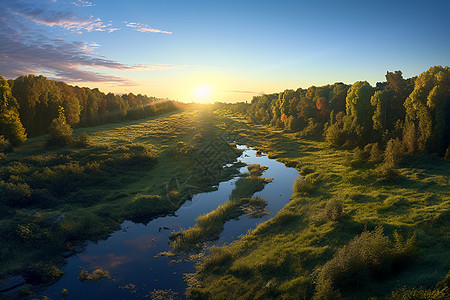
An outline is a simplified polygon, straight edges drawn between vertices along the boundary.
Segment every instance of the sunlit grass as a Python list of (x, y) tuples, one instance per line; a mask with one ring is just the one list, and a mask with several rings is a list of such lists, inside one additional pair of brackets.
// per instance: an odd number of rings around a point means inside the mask
[[(229, 145), (217, 139), (223, 131), (216, 126), (218, 120), (210, 112), (193, 109), (170, 113), (157, 117), (118, 124), (110, 124), (74, 130), (76, 135), (85, 130), (89, 137), (89, 145), (85, 148), (45, 148), (45, 136), (33, 138), (13, 153), (8, 153), (0, 171), (0, 189), (8, 191), (0, 199), (0, 255), (0, 277), (9, 273), (16, 274), (37, 260), (43, 260), (60, 264), (62, 260), (59, 254), (67, 248), (65, 241), (75, 244), (82, 244), (85, 239), (95, 240), (106, 238), (113, 230), (117, 230), (124, 218), (145, 223), (157, 216), (173, 212), (195, 192), (211, 190), (212, 186), (238, 172), (238, 165), (212, 177), (208, 182), (202, 174), (202, 166), (187, 153), (176, 153), (172, 150), (181, 142), (191, 149), (202, 149), (213, 142), (216, 150), (221, 152), (219, 164), (232, 163), (240, 153), (232, 151)], [(34, 217), (37, 212), (42, 216), (41, 220)], [(62, 216), (58, 226), (53, 225)]]
[(237, 218), (242, 215), (245, 214), (251, 217), (257, 218), (267, 214), (266, 207), (266, 201), (260, 197), (250, 198), (254, 193), (263, 189), (268, 180), (259, 176), (268, 168), (257, 165), (250, 165), (248, 168), (249, 172), (248, 176), (242, 177), (237, 180), (234, 188), (230, 196), (230, 200), (223, 204), (214, 210), (197, 218), (194, 226), (188, 229), (173, 233), (170, 236), (172, 248), (176, 251), (181, 251), (192, 250), (200, 247), (204, 241), (217, 239), (223, 230), (226, 221)]
[[(450, 189), (450, 165), (438, 157), (424, 156), (405, 163), (398, 169), (399, 177), (393, 180), (380, 182), (374, 169), (365, 167), (352, 167), (349, 163), (353, 156), (352, 151), (334, 149), (324, 142), (298, 138), (295, 134), (275, 130), (262, 125), (251, 124), (241, 116), (224, 111), (217, 111), (226, 127), (241, 135), (244, 141), (289, 166), (312, 173), (309, 178), (318, 178), (313, 182), (298, 181), (292, 200), (272, 219), (260, 224), (257, 228), (229, 246), (217, 249), (211, 259), (207, 257), (197, 273), (198, 285), (190, 291), (192, 295), (199, 298), (211, 296), (273, 299), (278, 298), (292, 299), (313, 297), (315, 290), (315, 279), (320, 269), (342, 247), (365, 230), (372, 230), (380, 225), (384, 227), (386, 236), (393, 240), (394, 229), (407, 238), (416, 233), (418, 244), (417, 256), (392, 276), (379, 281), (358, 287), (356, 298), (380, 297), (389, 296), (393, 290), (406, 286), (411, 287), (425, 284), (432, 285), (443, 278), (450, 268), (450, 263), (447, 258), (448, 252), (445, 245), (450, 244)], [(326, 217), (330, 199), (337, 199), (342, 205), (342, 217), (337, 221)]]

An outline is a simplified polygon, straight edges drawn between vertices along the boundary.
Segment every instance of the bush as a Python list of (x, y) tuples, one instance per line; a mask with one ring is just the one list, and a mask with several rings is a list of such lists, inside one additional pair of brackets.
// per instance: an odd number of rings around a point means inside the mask
[(398, 166), (401, 162), (403, 159), (404, 153), (405, 153), (403, 145), (399, 139), (398, 138), (396, 139), (392, 139), (388, 141), (385, 151), (384, 156), (384, 162), (387, 166), (394, 167)]
[(75, 140), (75, 146), (83, 148), (86, 148), (89, 144), (89, 137), (86, 131), (83, 131)]
[(375, 144), (370, 144), (372, 145), (370, 150), (369, 161), (373, 163), (380, 163), (383, 159), (383, 152), (380, 148), (378, 143), (373, 143)]
[(14, 149), (13, 148), (10, 142), (4, 136), (0, 135), (0, 152), (10, 152)]
[(309, 174), (316, 172), (308, 166), (302, 166), (299, 172), (300, 175), (305, 176)]
[(309, 174), (304, 177), (298, 177), (295, 181), (293, 187), (293, 191), (296, 193), (306, 195), (310, 194), (315, 191), (317, 184), (318, 180), (318, 176), (314, 176), (317, 174)]
[(378, 166), (375, 170), (375, 172), (377, 176), (377, 180), (380, 181), (389, 181), (397, 179), (400, 175), (399, 171), (393, 166), (392, 166), (388, 164), (383, 164)]
[(313, 137), (321, 134), (322, 128), (320, 124), (313, 118), (310, 118), (308, 121), (308, 125), (299, 133), (300, 137)]
[(353, 156), (351, 162), (351, 166), (354, 167), (359, 167), (366, 163), (367, 162), (376, 163), (374, 164), (379, 163), (383, 160), (384, 156), (383, 152), (379, 147), (378, 143), (369, 143), (362, 149), (358, 147), (356, 147), (353, 151)]
[(443, 300), (450, 299), (450, 270), (442, 281), (438, 282), (433, 290), (420, 288), (416, 289), (417, 288), (408, 289), (405, 287), (395, 291), (392, 294), (392, 299), (395, 300)]
[(341, 129), (338, 123), (336, 123), (330, 126), (329, 126), (325, 134), (325, 139), (331, 146), (336, 147), (341, 147), (346, 141), (347, 137), (347, 133), (345, 130)]
[(37, 263), (30, 266), (25, 272), (24, 277), (27, 282), (34, 284), (45, 284), (53, 282), (57, 280), (64, 274), (59, 268), (54, 265), (50, 264), (46, 264), (41, 261)]
[(47, 142), (47, 145), (63, 146), (72, 145), (73, 141), (72, 133), (73, 131), (69, 124), (67, 124), (66, 119), (64, 112), (64, 108), (60, 106), (59, 113), (58, 117), (54, 119), (51, 123), (49, 127), (49, 134)]
[(392, 271), (393, 266), (397, 267), (415, 255), (416, 245), (416, 240), (415, 235), (409, 239), (405, 241), (397, 234), (395, 234), (395, 244), (383, 233), (383, 227), (378, 227), (373, 231), (364, 231), (361, 235), (356, 237), (342, 248), (338, 250), (334, 257), (325, 264), (318, 275), (315, 298), (318, 299), (333, 299), (339, 296), (340, 292), (350, 290), (355, 287), (368, 283), (373, 280), (383, 278)]
[(330, 199), (327, 203), (325, 207), (324, 216), (329, 220), (334, 222), (338, 222), (343, 218), (344, 214), (343, 209), (343, 205), (341, 201), (337, 199)]
[(15, 183), (17, 184), (1, 181), (0, 182), (0, 202), (3, 202), (11, 206), (21, 206), (25, 205), (29, 203), (31, 199), (31, 190), (30, 186), (26, 183)]
[(368, 159), (368, 155), (367, 152), (358, 147), (357, 146), (354, 150), (353, 148), (353, 156), (351, 160), (350, 164), (353, 168), (357, 168), (362, 166)]

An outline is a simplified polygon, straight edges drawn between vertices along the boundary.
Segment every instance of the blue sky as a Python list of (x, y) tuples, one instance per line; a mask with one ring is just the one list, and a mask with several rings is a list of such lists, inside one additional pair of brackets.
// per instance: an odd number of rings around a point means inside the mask
[(401, 70), (405, 77), (417, 75), (435, 65), (450, 65), (450, 24), (448, 17), (450, 1), (219, 1), (176, 1), (130, 0), (126, 1), (84, 0), (0, 0), (0, 74), (10, 79), (27, 73), (42, 74), (52, 79), (62, 80), (75, 85), (96, 87), (105, 92), (125, 93), (131, 92), (188, 101), (245, 101), (260, 93), (278, 92), (287, 89), (338, 82), (353, 83), (358, 80), (367, 80), (373, 85), (384, 80), (385, 71)]

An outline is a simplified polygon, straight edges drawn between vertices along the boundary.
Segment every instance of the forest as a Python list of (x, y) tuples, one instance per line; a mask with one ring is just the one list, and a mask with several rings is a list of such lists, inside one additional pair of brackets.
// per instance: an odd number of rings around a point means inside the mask
[(366, 81), (359, 81), (351, 85), (340, 83), (318, 87), (312, 86), (307, 89), (287, 90), (280, 93), (259, 96), (252, 98), (251, 105), (235, 104), (235, 110), (242, 112), (258, 124), (269, 124), (274, 127), (293, 132), (299, 132), (300, 137), (324, 137), (332, 146), (371, 151), (376, 152), (387, 147), (407, 155), (412, 155), (425, 152), (434, 153), (440, 156), (449, 155), (450, 133), (450, 103), (448, 99), (450, 91), (450, 67), (435, 66), (416, 77), (404, 79), (401, 71), (387, 72), (385, 82), (378, 82), (374, 88)]
[[(164, 245), (171, 249), (157, 255), (167, 258), (168, 266), (192, 262), (193, 271), (185, 276), (186, 289), (177, 295), (167, 288), (149, 291), (141, 298), (165, 299), (224, 299), (230, 297), (248, 299), (448, 299), (450, 288), (450, 264), (448, 259), (450, 236), (450, 67), (434, 66), (417, 76), (405, 79), (401, 71), (386, 72), (385, 80), (373, 86), (364, 80), (351, 84), (337, 83), (256, 96), (248, 103), (187, 104), (142, 95), (103, 93), (97, 89), (83, 88), (33, 75), (7, 80), (0, 75), (0, 280), (20, 275), (23, 280), (13, 298), (47, 297), (45, 290), (63, 278), (68, 259), (82, 253), (89, 242), (105, 240), (124, 229), (124, 221), (147, 226), (160, 218), (174, 215), (198, 193), (206, 193), (220, 189), (220, 184), (235, 179), (228, 201), (195, 218), (187, 228), (159, 228), (158, 232), (168, 230)], [(298, 176), (290, 189), (282, 192), (291, 195), (286, 205), (272, 215), (267, 210), (267, 200), (255, 194), (277, 183), (263, 174), (272, 167), (255, 164), (245, 166), (239, 158), (246, 150), (238, 149), (239, 144), (252, 147), (258, 156), (279, 162), (294, 170)], [(106, 282), (112, 282), (113, 270), (82, 267), (76, 283), (94, 289), (108, 289)], [(262, 221), (229, 243), (210, 246), (232, 222), (249, 217)], [(62, 296), (72, 295), (77, 288), (64, 286)]]
[(176, 109), (175, 104), (167, 99), (159, 99), (140, 94), (136, 95), (132, 93), (121, 95), (116, 95), (112, 93), (105, 94), (96, 89), (74, 87), (62, 82), (50, 80), (43, 76), (28, 75), (19, 77), (13, 80), (6, 80), (0, 75), (1, 106), (0, 117), (0, 133), (14, 145), (22, 143), (28, 138), (48, 133), (51, 122), (59, 117), (59, 113), (62, 107), (66, 123), (72, 127), (83, 127), (138, 119), (167, 112)]

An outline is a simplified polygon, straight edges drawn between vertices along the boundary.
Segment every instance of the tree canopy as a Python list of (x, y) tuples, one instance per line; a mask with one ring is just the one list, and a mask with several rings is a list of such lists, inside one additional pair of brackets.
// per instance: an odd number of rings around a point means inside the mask
[(0, 75), (0, 136), (2, 135), (6, 137), (13, 145), (17, 145), (24, 142), (26, 139), (26, 135), (25, 130), (21, 122), (18, 110), (19, 106), (16, 100), (12, 95), (11, 90), (8, 83), (3, 76)]

